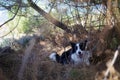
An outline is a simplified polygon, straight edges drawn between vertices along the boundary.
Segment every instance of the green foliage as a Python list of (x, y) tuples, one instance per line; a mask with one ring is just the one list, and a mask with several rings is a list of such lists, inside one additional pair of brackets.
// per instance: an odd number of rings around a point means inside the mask
[(29, 23), (28, 18), (26, 18), (22, 17), (21, 19), (18, 27), (17, 30), (19, 33), (28, 33), (31, 29), (29, 25)]
[(11, 46), (11, 45), (13, 41), (13, 40), (9, 38), (5, 38), (4, 40), (3, 38), (1, 42), (0, 40), (0, 47)]
[(79, 76), (80, 75), (78, 70), (72, 69), (70, 72), (70, 76), (74, 78)]
[(116, 49), (118, 46), (120, 41), (115, 37), (113, 38), (112, 39), (112, 40), (110, 44), (110, 48), (112, 49)]
[[(14, 31), (18, 33), (31, 33), (32, 32), (34, 28), (38, 28), (41, 22), (42, 24), (42, 22), (41, 20), (40, 22), (38, 18), (33, 16), (32, 14), (31, 16), (25, 17), (20, 17), (20, 20), (18, 25), (17, 26), (17, 27)], [(18, 23), (19, 17), (18, 15), (15, 19), (8, 24), (10, 30), (11, 30), (15, 27), (16, 27), (17, 22)], [(10, 16), (11, 16), (11, 15), (10, 14)]]
[[(93, 73), (91, 70), (81, 69), (72, 69), (70, 72), (70, 79), (73, 80), (88, 80), (88, 77), (90, 79), (89, 80), (93, 80), (93, 79), (89, 77), (95, 73)], [(92, 72), (93, 74), (91, 74)]]

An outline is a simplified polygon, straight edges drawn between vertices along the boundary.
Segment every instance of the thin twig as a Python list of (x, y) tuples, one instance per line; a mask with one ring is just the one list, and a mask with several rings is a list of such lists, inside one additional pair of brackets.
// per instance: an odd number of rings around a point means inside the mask
[(52, 2), (52, 5), (49, 11), (50, 14), (55, 5), (55, 1), (53, 4)]
[(109, 73), (111, 68), (115, 62), (117, 58), (119, 51), (117, 49), (114, 55), (113, 60), (112, 59), (111, 63), (108, 68), (106, 72), (105, 73), (104, 79), (102, 80), (107, 80), (107, 77)]
[(9, 19), (2, 24), (0, 26), (1, 27), (15, 18), (20, 8), (21, 2), (18, 7), (16, 12), (13, 17)]
[(0, 38), (2, 38), (8, 35), (9, 34), (14, 30), (15, 30), (19, 23), (20, 19), (20, 17), (19, 17), (18, 21), (14, 28), (7, 33), (7, 34), (0, 36)]

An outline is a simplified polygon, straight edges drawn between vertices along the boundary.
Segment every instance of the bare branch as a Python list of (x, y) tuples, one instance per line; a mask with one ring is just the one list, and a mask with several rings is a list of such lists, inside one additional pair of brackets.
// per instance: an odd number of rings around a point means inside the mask
[(104, 79), (102, 80), (107, 80), (107, 77), (110, 71), (111, 67), (113, 67), (114, 64), (116, 60), (119, 53), (119, 50), (115, 50), (117, 51), (114, 53), (114, 56), (112, 60), (110, 65), (108, 67), (107, 71), (105, 73)]
[(56, 2), (53, 2), (51, 7), (49, 11), (49, 14), (51, 12), (54, 7), (55, 3)]
[(16, 11), (16, 12), (13, 17), (9, 19), (2, 24), (0, 26), (1, 27), (15, 18), (19, 10), (21, 3), (20, 3)]
[(49, 13), (47, 13), (37, 5), (31, 0), (27, 0), (31, 7), (34, 9), (45, 18), (52, 23), (63, 30), (69, 33), (73, 32), (68, 28), (68, 27), (70, 27), (65, 24), (52, 17)]
[(6, 6), (0, 3), (0, 6), (8, 10), (9, 10), (15, 5)]
[(2, 36), (0, 36), (0, 38), (2, 38), (6, 36), (12, 32), (14, 30), (16, 30), (14, 29), (18, 26), (20, 19), (21, 18), (19, 18), (17, 23), (15, 27), (6, 34)]

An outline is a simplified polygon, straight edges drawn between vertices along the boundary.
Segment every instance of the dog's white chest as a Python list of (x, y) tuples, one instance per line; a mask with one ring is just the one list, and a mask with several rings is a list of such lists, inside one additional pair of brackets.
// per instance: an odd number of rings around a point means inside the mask
[(73, 55), (72, 53), (71, 58), (74, 62), (75, 64), (82, 63), (82, 58), (78, 57), (78, 55), (74, 54)]

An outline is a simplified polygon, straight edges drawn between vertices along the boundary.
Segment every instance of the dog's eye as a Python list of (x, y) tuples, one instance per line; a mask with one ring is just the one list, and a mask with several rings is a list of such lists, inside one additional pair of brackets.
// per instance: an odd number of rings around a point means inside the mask
[(82, 43), (78, 46), (81, 48), (82, 48), (83, 44)]
[(80, 45), (80, 49), (83, 50), (85, 49), (85, 46), (82, 42)]
[(77, 46), (75, 46), (76, 51), (77, 50)]

